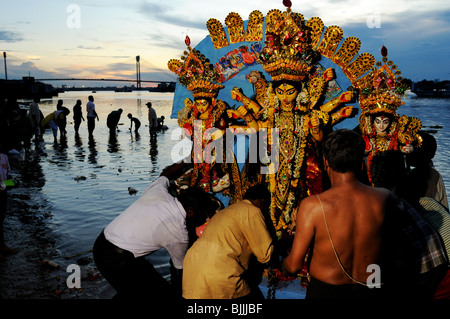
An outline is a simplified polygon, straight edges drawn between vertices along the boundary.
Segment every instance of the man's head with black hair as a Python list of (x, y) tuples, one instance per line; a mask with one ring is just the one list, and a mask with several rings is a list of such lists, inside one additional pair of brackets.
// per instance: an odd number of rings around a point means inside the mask
[(332, 132), (325, 137), (323, 143), (323, 154), (328, 163), (329, 167), (336, 172), (341, 173), (352, 172), (357, 174), (361, 171), (365, 148), (365, 143), (362, 137), (357, 133), (348, 129), (341, 129)]
[(422, 138), (422, 143), (421, 147), (415, 148), (414, 151), (406, 155), (406, 159), (409, 166), (420, 167), (429, 167), (435, 155), (437, 148), (437, 143), (435, 137), (429, 133), (424, 131), (420, 131), (419, 134)]
[(186, 212), (186, 222), (187, 226), (197, 227), (201, 225), (205, 222), (207, 218), (211, 218), (217, 210), (221, 208), (220, 204), (214, 196), (206, 192), (200, 188), (191, 187), (186, 189), (181, 190), (177, 197), (180, 202), (184, 208)]
[(270, 193), (266, 185), (261, 184), (257, 184), (257, 185), (250, 187), (245, 194), (243, 198), (245, 199), (254, 200), (259, 199), (270, 198)]
[(202, 188), (188, 188), (180, 191), (177, 197), (184, 208), (186, 212), (186, 228), (188, 232), (189, 240), (188, 246), (190, 247), (195, 241), (197, 239), (196, 228), (202, 225), (218, 211), (224, 208), (223, 204), (213, 195), (204, 191)]
[(387, 151), (379, 155), (374, 156), (372, 162), (372, 182), (375, 187), (383, 187), (388, 189), (393, 190), (401, 184), (404, 180), (406, 176), (406, 168), (404, 158), (402, 153), (398, 151)]
[(268, 210), (270, 206), (271, 199), (271, 195), (266, 185), (262, 184), (257, 184), (257, 185), (250, 187), (246, 192), (243, 198), (251, 201), (253, 205), (254, 205), (261, 209), (261, 210), (264, 214), (268, 213)]

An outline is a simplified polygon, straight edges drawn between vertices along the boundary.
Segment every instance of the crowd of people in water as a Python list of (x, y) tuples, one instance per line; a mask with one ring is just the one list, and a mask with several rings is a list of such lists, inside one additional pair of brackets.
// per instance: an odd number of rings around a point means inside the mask
[[(90, 95), (83, 111), (82, 100), (77, 100), (74, 106), (70, 108), (64, 105), (64, 101), (60, 98), (57, 103), (56, 109), (48, 114), (43, 114), (39, 106), (40, 98), (35, 98), (29, 103), (18, 103), (17, 99), (12, 98), (0, 100), (0, 133), (2, 137), (2, 142), (9, 151), (13, 150), (13, 152), (23, 148), (28, 151), (31, 145), (32, 141), (38, 142), (43, 140), (44, 133), (47, 129), (51, 129), (54, 142), (57, 142), (58, 135), (62, 137), (66, 136), (68, 119), (72, 116), (75, 134), (78, 135), (80, 126), (82, 122), (86, 121), (89, 138), (93, 138), (96, 122), (100, 121), (96, 110), (94, 100), (94, 96)], [(152, 102), (147, 102), (148, 112), (148, 125), (150, 134), (154, 139), (157, 132), (168, 128), (164, 124), (165, 116), (158, 117), (155, 110), (152, 106)], [(106, 124), (111, 134), (115, 136), (122, 112), (122, 108), (112, 111), (107, 115)], [(130, 126), (129, 130), (137, 134), (141, 126), (141, 121), (130, 113), (126, 116), (130, 119)]]
[[(81, 100), (77, 100), (74, 106), (70, 108), (64, 105), (64, 101), (59, 98), (55, 109), (48, 114), (43, 114), (39, 106), (40, 98), (36, 97), (30, 102), (20, 102), (15, 98), (0, 98), (0, 224), (0, 260), (4, 259), (6, 255), (16, 253), (15, 249), (9, 247), (5, 244), (3, 225), (7, 209), (7, 197), (8, 191), (14, 184), (11, 170), (9, 157), (24, 153), (29, 154), (33, 142), (37, 145), (44, 141), (45, 130), (51, 130), (54, 144), (58, 142), (58, 134), (61, 140), (66, 137), (68, 123), (72, 115), (75, 137), (79, 136), (80, 124), (86, 120), (89, 137), (93, 139), (96, 121), (100, 120), (95, 109), (94, 98), (91, 94), (84, 108)], [(150, 135), (156, 139), (156, 132), (168, 129), (164, 122), (164, 115), (158, 118), (151, 102), (147, 102), (148, 111), (148, 124)], [(122, 110), (118, 109), (110, 112), (106, 120), (106, 124), (110, 131), (110, 137), (115, 137)], [(142, 122), (130, 113), (128, 117), (130, 121), (129, 130), (138, 134)]]

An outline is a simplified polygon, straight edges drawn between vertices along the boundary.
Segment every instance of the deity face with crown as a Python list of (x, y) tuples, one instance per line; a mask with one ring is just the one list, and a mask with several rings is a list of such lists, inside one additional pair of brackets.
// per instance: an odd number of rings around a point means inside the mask
[(299, 92), (298, 91), (294, 86), (285, 82), (284, 83), (275, 88), (275, 93), (280, 102), (282, 111), (283, 110), (292, 110), (295, 105), (295, 101), (297, 97)]
[[(373, 68), (371, 72), (359, 80), (356, 85), (360, 92), (360, 98), (359, 102), (362, 112), (359, 121), (362, 135), (366, 142), (367, 160), (367, 170), (369, 181), (374, 182), (385, 171), (373, 169), (373, 162), (375, 157), (378, 157), (378, 163), (382, 163), (380, 159), (389, 152), (395, 152), (410, 153), (414, 150), (414, 146), (420, 147), (421, 139), (417, 133), (421, 127), (421, 122), (418, 118), (409, 117), (405, 115), (401, 116), (397, 115), (397, 109), (403, 104), (402, 99), (406, 90), (406, 88), (402, 82), (401, 72), (393, 62), (388, 60), (387, 55), (387, 49), (383, 46), (381, 50), (382, 60), (376, 63), (377, 67)], [(375, 171), (377, 176), (374, 177)]]
[(211, 109), (210, 106), (211, 104), (209, 100), (204, 98), (198, 98), (196, 99), (195, 100), (194, 107), (198, 113), (198, 115), (197, 115), (199, 119), (206, 119), (211, 115), (210, 113)]
[(374, 116), (373, 124), (378, 135), (386, 135), (387, 133), (392, 120), (391, 119), (387, 114), (382, 113)]

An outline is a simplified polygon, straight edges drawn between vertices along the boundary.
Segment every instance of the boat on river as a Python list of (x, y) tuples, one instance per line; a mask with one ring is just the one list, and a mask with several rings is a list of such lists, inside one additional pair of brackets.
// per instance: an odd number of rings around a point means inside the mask
[(443, 98), (450, 98), (450, 81), (443, 81), (439, 82), (429, 81), (424, 80), (413, 84), (411, 91), (419, 97)]

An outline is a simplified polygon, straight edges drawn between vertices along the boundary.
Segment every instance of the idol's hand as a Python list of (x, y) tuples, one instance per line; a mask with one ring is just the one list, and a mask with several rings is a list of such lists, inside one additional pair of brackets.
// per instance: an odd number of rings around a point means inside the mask
[(342, 93), (340, 97), (340, 101), (344, 103), (352, 101), (354, 97), (354, 93), (351, 91), (347, 91), (343, 93)]
[(239, 88), (235, 87), (231, 90), (231, 98), (238, 101), (242, 101), (244, 96), (240, 90)]
[(323, 77), (325, 81), (329, 81), (335, 78), (336, 77), (335, 72), (333, 68), (328, 68), (328, 69), (324, 71), (323, 76)]
[(365, 153), (366, 155), (372, 151), (373, 147), (371, 143), (366, 143)]
[(320, 123), (319, 117), (317, 115), (313, 114), (310, 119), (310, 124), (313, 130), (319, 131), (318, 130)]
[(413, 148), (412, 144), (408, 144), (406, 145), (401, 147), (401, 151), (406, 154), (408, 154), (414, 151), (414, 146)]
[(228, 109), (230, 110), (227, 110), (227, 114), (229, 118), (233, 118), (236, 119), (240, 117), (239, 113), (237, 112), (238, 111), (233, 109), (233, 110)]
[(216, 128), (211, 128), (207, 130), (205, 130), (204, 134), (203, 139), (207, 141), (210, 140), (214, 141), (222, 137), (223, 136), (223, 132), (220, 129)]
[(353, 111), (353, 107), (351, 106), (347, 106), (343, 107), (340, 111), (341, 118), (342, 117), (347, 117), (351, 116)]
[(237, 108), (239, 109), (233, 110), (227, 110), (227, 113), (229, 117), (236, 118), (243, 118), (247, 115), (248, 111), (247, 110), (244, 106), (241, 106)]

